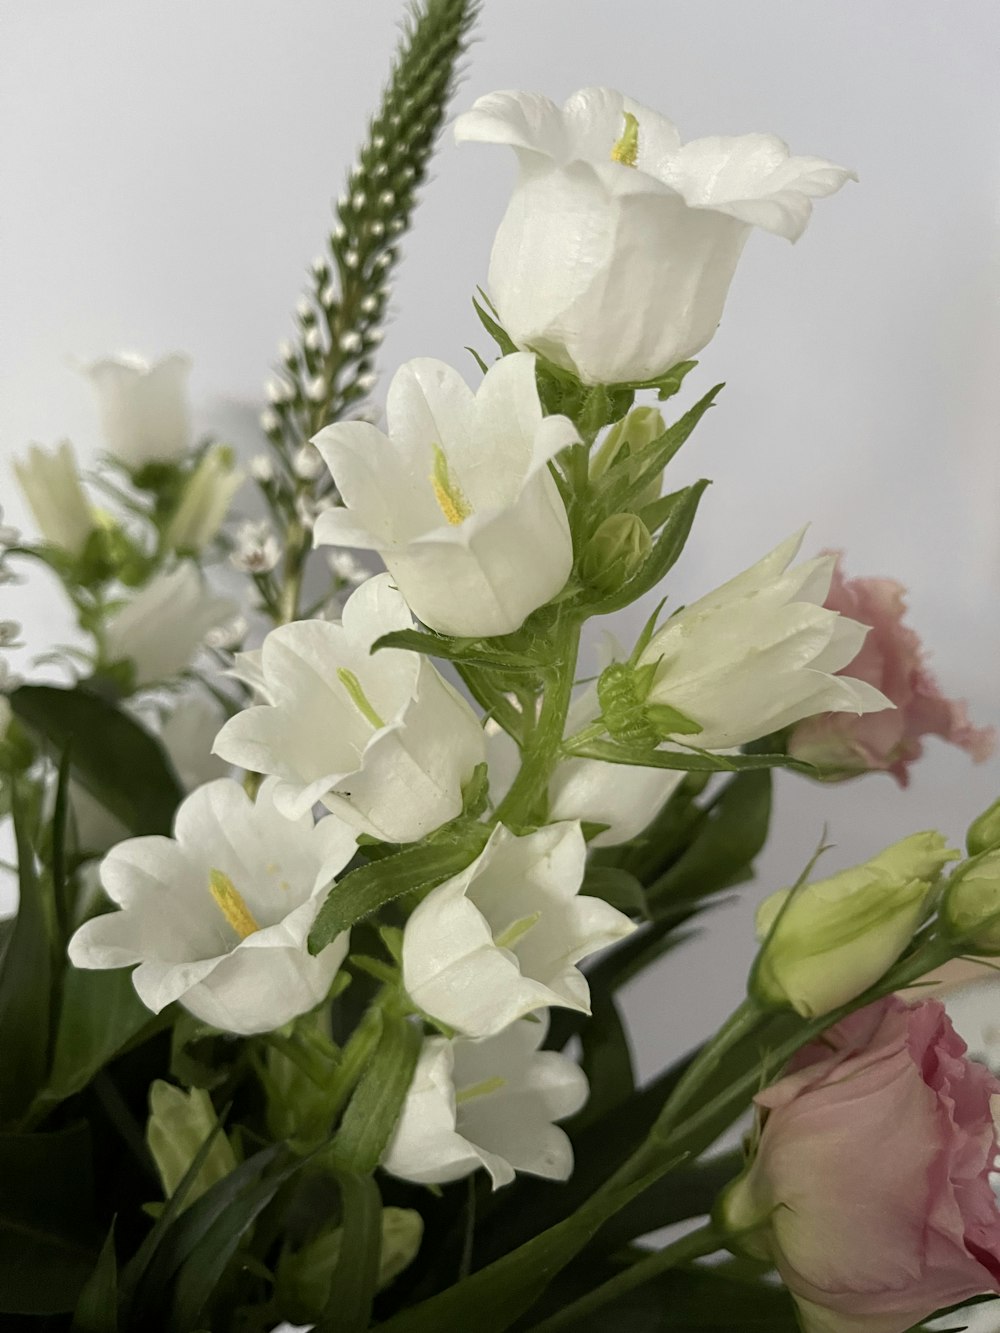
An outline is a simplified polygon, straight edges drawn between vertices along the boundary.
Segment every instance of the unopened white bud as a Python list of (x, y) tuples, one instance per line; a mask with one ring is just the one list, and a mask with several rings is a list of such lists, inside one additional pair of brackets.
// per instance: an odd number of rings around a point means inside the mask
[(392, 234), (397, 234), (403, 231), (405, 227), (405, 220), (400, 217), (395, 217), (389, 221), (389, 229)]
[(383, 179), (388, 173), (389, 169), (387, 163), (380, 161), (373, 169), (372, 174), (375, 179)]
[(365, 392), (373, 388), (377, 381), (377, 377), (375, 373), (371, 371), (366, 371), (358, 375), (355, 382), (358, 388)]
[(366, 332), (365, 339), (366, 346), (377, 346), (382, 343), (384, 336), (383, 330), (376, 328), (371, 328)]
[(311, 266), (313, 273), (318, 276), (325, 274), (328, 270), (328, 264), (326, 258), (321, 255), (317, 255), (313, 260)]
[(296, 476), (304, 480), (313, 480), (321, 474), (324, 466), (322, 458), (317, 449), (310, 443), (306, 443), (299, 448), (294, 455), (292, 461), (293, 470)]
[(283, 340), (279, 345), (279, 353), (283, 361), (295, 363), (296, 358), (296, 353), (295, 349), (289, 340)]
[(356, 191), (352, 197), (351, 202), (353, 208), (355, 212), (361, 212), (367, 204), (367, 195), (362, 191)]
[(383, 134), (378, 134), (373, 136), (372, 143), (373, 148), (379, 151), (385, 147), (386, 140)]
[(349, 354), (361, 350), (362, 344), (362, 337), (357, 331), (351, 330), (344, 333), (339, 340), (339, 346), (342, 351)]
[(392, 190), (386, 189), (380, 193), (378, 200), (380, 207), (385, 208), (391, 208), (395, 203), (396, 198), (395, 194)]
[(328, 386), (326, 378), (322, 375), (316, 375), (309, 380), (306, 386), (306, 395), (309, 400), (314, 403), (323, 401), (328, 391)]
[(346, 252), (344, 258), (345, 267), (352, 270), (358, 268), (360, 261), (359, 253), (355, 250), (351, 249)]
[(341, 243), (346, 237), (346, 228), (342, 225), (338, 225), (334, 230), (332, 234), (332, 238), (335, 243)]
[(270, 434), (275, 432), (280, 429), (280, 418), (272, 409), (268, 408), (261, 412), (259, 419), (259, 423), (261, 428), (265, 433)]
[(328, 557), (328, 564), (335, 577), (352, 586), (358, 586), (369, 577), (369, 573), (350, 551), (336, 549), (331, 551)]
[(312, 352), (317, 352), (321, 350), (323, 346), (323, 339), (322, 334), (318, 326), (314, 325), (307, 330), (304, 337), (304, 344), (307, 349)]
[(262, 484), (266, 484), (274, 480), (275, 470), (273, 460), (268, 454), (261, 453), (254, 456), (250, 462), (250, 472), (253, 479)]
[(369, 225), (369, 231), (372, 236), (376, 238), (381, 238), (385, 233), (385, 224), (380, 220), (375, 218)]
[(332, 283), (326, 285), (322, 290), (320, 294), (320, 299), (324, 309), (328, 310), (335, 306), (337, 301), (337, 292), (335, 287)]
[(310, 322), (315, 318), (313, 308), (307, 297), (301, 297), (297, 303), (296, 307), (296, 311), (300, 319), (304, 322)]
[(239, 647), (243, 642), (249, 630), (249, 624), (246, 617), (242, 615), (238, 615), (227, 623), (210, 630), (206, 635), (204, 640), (207, 647), (219, 650), (232, 650)]
[(294, 393), (290, 386), (284, 380), (272, 379), (266, 386), (267, 397), (273, 404), (280, 405), (288, 402), (294, 397)]
[(359, 306), (360, 310), (366, 314), (372, 314), (377, 312), (380, 303), (377, 297), (373, 294), (368, 294), (360, 301)]

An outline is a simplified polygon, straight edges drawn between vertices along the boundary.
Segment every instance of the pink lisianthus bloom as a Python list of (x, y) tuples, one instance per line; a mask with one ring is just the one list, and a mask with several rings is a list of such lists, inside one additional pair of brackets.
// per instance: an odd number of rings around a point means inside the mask
[(997, 740), (994, 728), (976, 728), (970, 722), (964, 702), (946, 698), (925, 664), (924, 648), (917, 633), (903, 622), (906, 609), (904, 586), (888, 578), (844, 578), (839, 557), (825, 606), (872, 628), (858, 654), (841, 672), (874, 685), (890, 699), (896, 708), (858, 716), (845, 713), (826, 713), (802, 721), (792, 730), (787, 748), (794, 757), (834, 770), (829, 776), (845, 778), (871, 771), (887, 771), (904, 787), (909, 783), (909, 765), (923, 754), (922, 736), (935, 735), (967, 751), (977, 763), (992, 755)]
[(851, 1015), (799, 1053), (788, 1074), (756, 1097), (763, 1124), (752, 1165), (724, 1196), (720, 1217), (740, 1238), (733, 1244), (773, 1263), (796, 1300), (805, 1333), (903, 1333), (935, 1311), (986, 1293), (1000, 1293), (1000, 1213), (989, 1179), (999, 1148), (993, 1112), (1000, 1083), (987, 1069), (965, 1058), (966, 1047), (937, 1000), (908, 1005), (890, 996)]

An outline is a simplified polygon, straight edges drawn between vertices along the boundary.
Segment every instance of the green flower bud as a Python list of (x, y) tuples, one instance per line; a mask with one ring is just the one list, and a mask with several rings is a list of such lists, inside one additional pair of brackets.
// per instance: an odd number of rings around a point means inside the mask
[[(952, 877), (947, 887), (940, 914), (946, 933), (968, 946), (970, 952), (989, 955), (1000, 955), (1000, 847), (994, 846), (967, 861)], [(992, 812), (988, 810), (981, 820)]]
[(652, 539), (648, 530), (635, 513), (622, 512), (610, 516), (602, 522), (586, 546), (581, 563), (581, 574), (584, 581), (599, 592), (608, 593), (617, 591), (640, 570), (652, 547)]
[(921, 832), (901, 840), (867, 862), (801, 888), (781, 890), (762, 902), (757, 914), (757, 934), (764, 941), (749, 978), (750, 996), (768, 1008), (791, 1008), (804, 1017), (818, 1017), (854, 999), (883, 976), (905, 950), (926, 913), (936, 880), (944, 864), (959, 857), (937, 832)]
[[(634, 408), (611, 428), (591, 458), (590, 477), (596, 482), (613, 468), (625, 468), (630, 479), (639, 475), (643, 465), (642, 453), (652, 444), (663, 436), (667, 429), (662, 415), (656, 407), (640, 406)], [(659, 498), (661, 484), (661, 474), (657, 474), (632, 502), (637, 510)]]
[(1000, 797), (970, 824), (966, 837), (966, 846), (970, 856), (975, 856), (992, 849), (1000, 847)]
[[(216, 1128), (218, 1120), (209, 1095), (205, 1090), (196, 1088), (188, 1092), (162, 1080), (155, 1080), (150, 1089), (150, 1117), (145, 1135), (162, 1183), (165, 1197), (171, 1197), (207, 1138)], [(185, 1208), (207, 1191), (211, 1186), (234, 1170), (237, 1164), (231, 1144), (223, 1132), (218, 1132), (206, 1158), (184, 1198)]]
[(625, 745), (655, 748), (668, 736), (695, 735), (703, 729), (697, 722), (666, 704), (647, 704), (646, 700), (656, 672), (656, 664), (637, 667), (630, 662), (615, 662), (605, 669), (598, 680), (597, 691), (604, 725), (611, 736)]
[(215, 445), (205, 452), (187, 481), (175, 510), (166, 526), (164, 538), (168, 546), (176, 551), (196, 554), (205, 548), (217, 534), (226, 516), (233, 496), (243, 481), (243, 474), (236, 469), (234, 451), (227, 445)]

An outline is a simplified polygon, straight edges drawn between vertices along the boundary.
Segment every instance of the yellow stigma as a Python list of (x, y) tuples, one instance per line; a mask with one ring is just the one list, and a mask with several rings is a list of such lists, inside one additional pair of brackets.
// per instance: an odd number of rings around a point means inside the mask
[(639, 145), (639, 124), (637, 119), (631, 112), (624, 112), (625, 127), (621, 136), (614, 145), (611, 151), (611, 160), (630, 167), (636, 168)]
[(510, 924), (505, 931), (495, 938), (494, 942), (497, 947), (510, 949), (519, 940), (530, 931), (540, 918), (541, 912), (537, 911)]
[(450, 525), (457, 526), (472, 513), (472, 508), (456, 481), (451, 476), (447, 460), (440, 445), (432, 445), (434, 461), (430, 479), (436, 500), (443, 514)]
[(366, 696), (360, 682), (355, 674), (346, 668), (338, 668), (336, 674), (343, 685), (356, 709), (376, 730), (384, 727), (385, 723)]
[(506, 1080), (498, 1075), (457, 1091), (455, 1099), (457, 1106), (479, 1097), (484, 1096), (496, 1091), (505, 1086)]
[(219, 870), (213, 869), (210, 872), (210, 891), (212, 896), (227, 922), (241, 939), (245, 939), (261, 928), (248, 907), (245, 901), (229, 877)]

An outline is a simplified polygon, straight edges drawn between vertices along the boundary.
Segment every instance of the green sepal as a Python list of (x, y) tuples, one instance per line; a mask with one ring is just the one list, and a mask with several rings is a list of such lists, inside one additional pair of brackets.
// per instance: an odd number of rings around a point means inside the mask
[(371, 652), (394, 648), (412, 651), (466, 665), (485, 667), (497, 671), (517, 673), (539, 670), (539, 659), (527, 653), (506, 649), (500, 639), (462, 638), (433, 634), (415, 630), (399, 630), (381, 636), (372, 643)]

